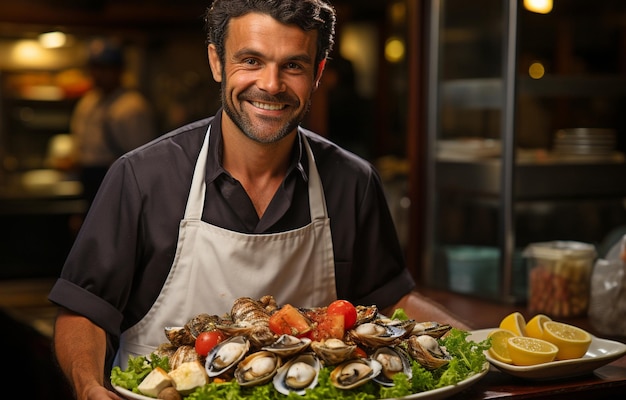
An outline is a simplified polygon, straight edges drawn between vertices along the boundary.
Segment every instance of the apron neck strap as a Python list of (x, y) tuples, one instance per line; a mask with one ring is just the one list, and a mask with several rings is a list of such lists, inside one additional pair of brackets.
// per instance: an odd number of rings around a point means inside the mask
[[(206, 168), (209, 146), (210, 130), (211, 126), (209, 125), (206, 135), (195, 166), (190, 190), (185, 211), (184, 219), (200, 220), (203, 211), (206, 189), (206, 182), (205, 178)], [(309, 168), (308, 175), (308, 188), (310, 213), (311, 221), (327, 218), (327, 210), (323, 188), (312, 151), (305, 135), (300, 131), (308, 161)]]

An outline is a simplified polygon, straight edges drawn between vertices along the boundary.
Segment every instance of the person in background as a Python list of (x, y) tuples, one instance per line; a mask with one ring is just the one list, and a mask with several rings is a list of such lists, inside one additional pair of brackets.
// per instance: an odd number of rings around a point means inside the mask
[(88, 70), (94, 86), (79, 100), (71, 117), (70, 130), (74, 141), (75, 161), (83, 188), (84, 197), (90, 202), (92, 202), (103, 178), (112, 162), (125, 153), (157, 137), (155, 119), (150, 104), (138, 90), (125, 87), (122, 82), (125, 68), (124, 48), (112, 39), (95, 39), (88, 44)]
[(54, 348), (59, 365), (81, 400), (120, 399), (110, 386), (110, 370), (116, 364), (124, 370), (129, 356), (147, 355), (164, 342), (164, 326), (182, 326), (201, 313), (221, 315), (229, 312), (236, 298), (273, 295), (279, 305), (290, 304), (299, 307), (326, 306), (336, 299), (345, 299), (356, 305), (375, 305), (386, 314), (400, 307), (418, 321), (437, 321), (467, 330), (467, 325), (415, 291), (416, 284), (407, 269), (378, 174), (370, 163), (316, 134), (299, 126), (322, 76), (325, 63), (334, 44), (335, 10), (326, 0), (215, 0), (206, 13), (209, 62), (213, 78), (221, 84), (222, 108), (214, 116), (183, 126), (117, 159), (108, 172), (69, 255), (60, 276), (48, 296), (59, 307), (54, 336)]

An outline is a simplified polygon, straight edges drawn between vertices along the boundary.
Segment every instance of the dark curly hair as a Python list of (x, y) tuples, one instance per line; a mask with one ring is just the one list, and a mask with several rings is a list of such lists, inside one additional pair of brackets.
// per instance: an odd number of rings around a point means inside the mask
[(318, 30), (317, 49), (315, 62), (316, 68), (330, 53), (334, 44), (336, 13), (334, 7), (325, 0), (214, 0), (211, 7), (207, 9), (205, 17), (205, 27), (207, 34), (207, 44), (212, 44), (216, 47), (218, 56), (223, 64), (225, 54), (224, 43), (230, 19), (254, 12), (265, 14), (285, 24), (294, 24), (306, 31)]

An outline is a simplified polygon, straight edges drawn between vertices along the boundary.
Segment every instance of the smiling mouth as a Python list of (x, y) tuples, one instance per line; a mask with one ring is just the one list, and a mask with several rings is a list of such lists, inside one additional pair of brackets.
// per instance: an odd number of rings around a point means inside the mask
[(288, 106), (284, 104), (268, 103), (264, 103), (255, 101), (251, 101), (251, 104), (256, 107), (264, 110), (273, 111), (277, 111), (285, 109)]

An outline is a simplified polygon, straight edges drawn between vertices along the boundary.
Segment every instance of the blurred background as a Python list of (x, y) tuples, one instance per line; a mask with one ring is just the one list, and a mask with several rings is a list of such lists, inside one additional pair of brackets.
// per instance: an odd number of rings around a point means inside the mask
[[(624, 231), (626, 186), (624, 156), (626, 136), (626, 1), (618, 0), (547, 0), (536, 2), (529, 0), (334, 0), (338, 13), (337, 44), (305, 125), (372, 161), (380, 170), (410, 269), (423, 285), (506, 302), (525, 302), (527, 274), (522, 252), (531, 243), (552, 240), (573, 240), (594, 244), (600, 257)], [(45, 302), (45, 290), (60, 270), (77, 230), (76, 217), (87, 209), (80, 185), (72, 173), (53, 167), (70, 151), (69, 118), (78, 99), (93, 85), (86, 71), (86, 44), (96, 37), (111, 37), (123, 41), (128, 65), (124, 74), (124, 84), (142, 91), (157, 112), (160, 133), (214, 113), (219, 103), (219, 88), (212, 80), (207, 63), (203, 18), (207, 0), (23, 0), (0, 2), (0, 274), (2, 305)], [(463, 280), (451, 279), (460, 266)], [(23, 294), (31, 289), (37, 293), (36, 300)], [(491, 279), (476, 281), (477, 271)]]

